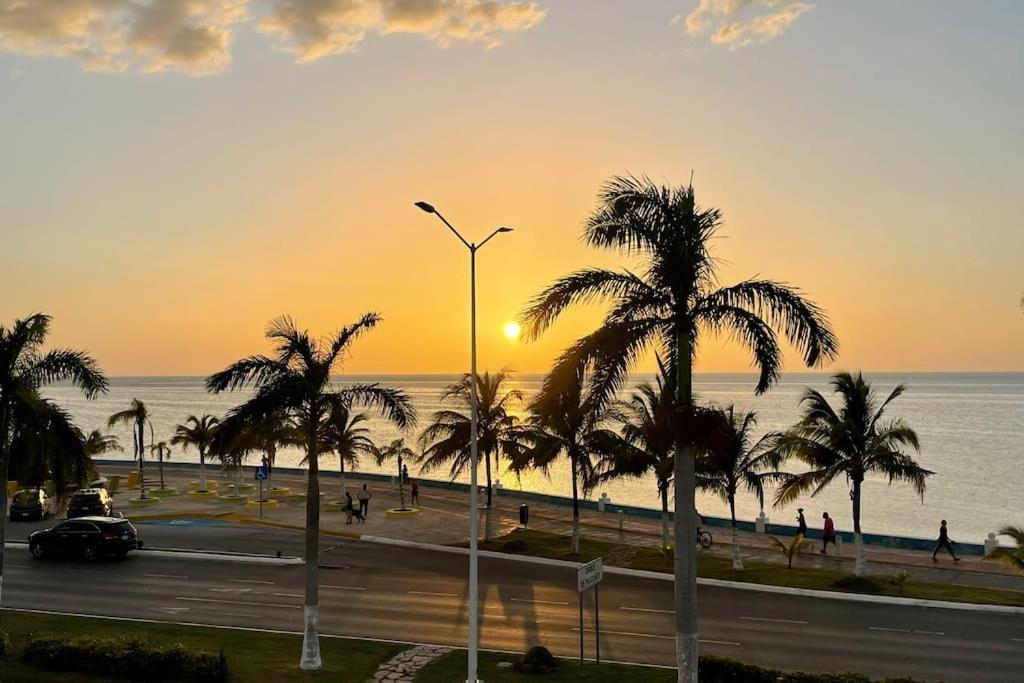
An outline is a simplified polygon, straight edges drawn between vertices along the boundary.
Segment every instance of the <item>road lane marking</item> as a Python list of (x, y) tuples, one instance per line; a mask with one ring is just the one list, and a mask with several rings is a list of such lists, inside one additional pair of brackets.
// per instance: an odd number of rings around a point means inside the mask
[(740, 646), (742, 643), (731, 641), (722, 641), (714, 640), (700, 639), (698, 643), (730, 646)]
[(301, 609), (302, 605), (290, 605), (242, 601), (224, 600), (204, 598), (184, 597), (176, 597), (177, 600), (199, 602), (226, 604), (256, 606), (282, 608), (297, 609)]
[(1011, 641), (1016, 642), (1024, 642), (1024, 638), (1011, 638)]
[(325, 585), (321, 585), (320, 588), (329, 589), (342, 590), (361, 591), (365, 591), (368, 589), (364, 587), (345, 586)]
[(304, 594), (279, 593), (273, 593), (272, 595), (276, 597), (302, 598), (305, 598)]
[(274, 585), (274, 582), (270, 581), (252, 580), (228, 579), (229, 582), (242, 583), (253, 584), (270, 585)]
[[(618, 635), (632, 637), (650, 638), (668, 640), (675, 640), (675, 635), (670, 636), (630, 632), (613, 631), (602, 629), (601, 633), (607, 635)], [(729, 641), (724, 641), (705, 639), (700, 639), (699, 643), (732, 646), (741, 646), (741, 642)], [(595, 629), (585, 628), (584, 631), (593, 633)], [(579, 632), (579, 627), (573, 627), (569, 630)]]
[(528, 599), (523, 599), (511, 598), (510, 601), (512, 602), (527, 603), (535, 604), (556, 605), (569, 605), (569, 602), (557, 601), (534, 600)]
[(768, 618), (764, 618), (742, 616), (738, 618), (741, 620), (762, 622), (783, 623), (787, 624), (804, 625), (808, 624), (808, 621)]
[(221, 613), (225, 616), (229, 616), (245, 618), (258, 618), (263, 615), (252, 613), (244, 613), (226, 612)]
[(418, 595), (440, 597), (445, 597), (460, 598), (463, 596), (459, 594), (443, 593), (434, 592), (414, 591), (409, 591), (409, 595)]
[(943, 636), (945, 632), (938, 632), (918, 630), (915, 630), (914, 633), (919, 634), (930, 635)]
[(154, 574), (144, 573), (142, 576), (150, 578), (176, 579), (181, 580), (186, 580), (189, 578), (186, 576), (174, 575), (158, 574)]
[(878, 627), (873, 626), (868, 628), (870, 630), (881, 631), (885, 632), (906, 633), (912, 633), (911, 629), (902, 629), (896, 628)]
[(229, 594), (242, 594), (251, 592), (254, 589), (248, 588), (210, 588), (210, 592), (215, 592)]
[(650, 613), (672, 614), (675, 612), (671, 610), (665, 610), (645, 608), (640, 608), (621, 606), (620, 609), (628, 611), (632, 611)]

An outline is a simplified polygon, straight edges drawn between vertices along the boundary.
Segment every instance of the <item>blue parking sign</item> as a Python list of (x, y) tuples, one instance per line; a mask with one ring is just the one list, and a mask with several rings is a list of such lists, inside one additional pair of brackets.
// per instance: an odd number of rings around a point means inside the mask
[(266, 466), (259, 466), (255, 471), (255, 480), (266, 480), (268, 477), (268, 472)]

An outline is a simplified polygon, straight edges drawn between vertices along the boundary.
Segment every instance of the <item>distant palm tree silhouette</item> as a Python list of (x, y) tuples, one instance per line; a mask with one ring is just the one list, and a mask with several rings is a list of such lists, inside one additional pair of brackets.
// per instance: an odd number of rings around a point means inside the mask
[(97, 429), (93, 429), (85, 438), (85, 451), (91, 457), (117, 451), (123, 451), (118, 438), (114, 435), (110, 434), (106, 434)]
[(370, 438), (370, 430), (364, 426), (369, 420), (369, 415), (364, 412), (354, 412), (350, 406), (340, 405), (333, 408), (328, 418), (326, 427), (324, 451), (337, 453), (339, 462), (340, 484), (340, 493), (339, 500), (344, 501), (346, 490), (346, 465), (354, 470), (359, 464), (362, 456), (376, 457), (380, 454)]
[(146, 492), (144, 476), (145, 429), (149, 419), (149, 412), (147, 406), (137, 398), (133, 398), (129, 408), (111, 415), (107, 422), (107, 427), (111, 428), (119, 424), (124, 424), (132, 430), (135, 456), (139, 469), (140, 499), (146, 498)]
[(915, 431), (899, 418), (886, 419), (885, 411), (907, 388), (898, 384), (881, 403), (872, 387), (861, 375), (844, 372), (834, 375), (830, 384), (842, 403), (837, 411), (818, 390), (807, 389), (802, 400), (803, 417), (793, 428), (775, 437), (774, 448), (780, 460), (795, 458), (810, 467), (805, 473), (783, 475), (775, 500), (775, 506), (788, 504), (810, 490), (812, 497), (843, 476), (850, 486), (856, 550), (855, 572), (859, 577), (867, 573), (861, 531), (862, 486), (867, 475), (874, 473), (884, 475), (890, 483), (907, 482), (923, 498), (927, 477), (934, 473), (924, 468), (905, 452), (907, 448), (919, 453), (919, 440)]
[(159, 476), (160, 480), (160, 490), (162, 491), (166, 489), (164, 477), (164, 470), (163, 465), (165, 459), (170, 459), (171, 451), (166, 441), (160, 441), (150, 446), (150, 452), (157, 456)]
[(200, 478), (198, 492), (207, 492), (207, 487), (205, 469), (205, 460), (220, 422), (217, 417), (207, 414), (200, 417), (191, 414), (184, 424), (178, 424), (170, 441), (174, 445), (181, 445), (185, 451), (191, 446), (197, 449), (200, 459)]
[(387, 461), (391, 460), (395, 460), (397, 469), (399, 490), (400, 494), (400, 511), (406, 511), (409, 509), (405, 506), (403, 467), (404, 463), (411, 461), (416, 457), (416, 453), (410, 448), (405, 446), (404, 439), (400, 438), (392, 441), (391, 443), (379, 449), (376, 457), (378, 464), (382, 464)]

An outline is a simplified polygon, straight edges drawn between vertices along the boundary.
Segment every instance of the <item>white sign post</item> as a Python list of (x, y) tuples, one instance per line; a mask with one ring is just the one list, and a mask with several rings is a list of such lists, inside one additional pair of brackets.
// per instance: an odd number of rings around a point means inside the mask
[(600, 665), (600, 642), (599, 599), (598, 584), (603, 580), (603, 563), (601, 558), (597, 558), (578, 568), (579, 618), (580, 644), (580, 665), (583, 666), (584, 656), (584, 631), (583, 608), (583, 594), (588, 588), (594, 587), (595, 613), (595, 662)]

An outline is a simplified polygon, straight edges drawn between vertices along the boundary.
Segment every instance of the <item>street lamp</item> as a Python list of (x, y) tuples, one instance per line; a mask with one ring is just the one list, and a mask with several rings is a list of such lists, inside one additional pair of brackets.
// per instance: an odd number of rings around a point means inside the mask
[(469, 589), (468, 662), (467, 679), (469, 683), (477, 683), (479, 638), (478, 584), (478, 496), (477, 479), (478, 457), (478, 406), (476, 332), (476, 252), (497, 234), (511, 232), (512, 228), (504, 227), (497, 228), (478, 244), (468, 242), (431, 204), (421, 201), (414, 204), (426, 213), (435, 215), (441, 220), (470, 252), (471, 298), (471, 371), (470, 375), (471, 403), (470, 531)]

